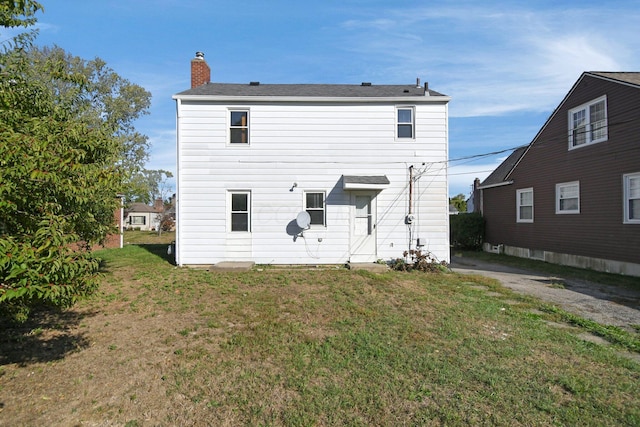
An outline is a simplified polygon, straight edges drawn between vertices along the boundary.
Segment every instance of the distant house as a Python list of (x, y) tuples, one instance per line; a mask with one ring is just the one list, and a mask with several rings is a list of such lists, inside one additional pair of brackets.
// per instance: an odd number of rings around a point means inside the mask
[(163, 201), (159, 199), (155, 201), (153, 207), (143, 203), (132, 203), (127, 206), (124, 211), (124, 227), (130, 230), (132, 229), (145, 231), (156, 230), (159, 225), (164, 209)]
[(209, 265), (224, 261), (250, 261), (266, 264), (341, 264), (396, 259), (407, 249), (419, 247), (444, 261), (449, 261), (448, 204), (446, 168), (439, 167), (448, 159), (448, 97), (418, 83), (402, 85), (271, 84), (253, 82), (242, 84), (210, 83), (210, 69), (200, 52), (191, 62), (192, 88), (174, 95), (177, 105), (177, 203), (176, 264), (181, 265)]
[(529, 145), (514, 151), (478, 188), (479, 192), (474, 203), (486, 220), (485, 249), (562, 264), (631, 275), (640, 275), (640, 72), (584, 72)]

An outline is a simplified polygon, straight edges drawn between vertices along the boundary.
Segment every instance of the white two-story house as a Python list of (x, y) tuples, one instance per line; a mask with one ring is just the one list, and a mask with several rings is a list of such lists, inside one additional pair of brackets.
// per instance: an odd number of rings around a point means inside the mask
[(431, 253), (438, 261), (449, 261), (449, 209), (447, 184), (448, 134), (448, 103), (450, 98), (417, 83), (408, 85), (264, 84), (257, 82), (242, 84), (210, 83), (210, 68), (199, 52), (191, 62), (192, 88), (172, 96), (177, 104), (177, 204), (176, 264), (181, 265), (210, 265), (225, 261), (250, 261), (260, 264), (335, 264), (372, 262), (402, 258), (405, 250), (416, 249)]

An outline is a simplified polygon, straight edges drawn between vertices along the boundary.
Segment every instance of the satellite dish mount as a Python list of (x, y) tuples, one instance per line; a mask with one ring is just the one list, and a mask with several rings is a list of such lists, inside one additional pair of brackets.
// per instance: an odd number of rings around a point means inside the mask
[(310, 228), (311, 218), (308, 212), (306, 211), (302, 211), (297, 215), (296, 219), (296, 223), (298, 227), (302, 229), (302, 231), (299, 235), (303, 236), (303, 231), (308, 229)]

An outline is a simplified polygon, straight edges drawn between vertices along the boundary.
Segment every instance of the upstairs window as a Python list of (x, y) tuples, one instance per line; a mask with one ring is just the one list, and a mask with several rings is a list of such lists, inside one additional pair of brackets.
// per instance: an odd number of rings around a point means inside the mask
[(249, 144), (249, 112), (245, 110), (237, 110), (235, 111), (230, 111), (230, 123), (229, 140), (230, 144)]
[(584, 104), (569, 111), (569, 150), (586, 145), (606, 141), (608, 137), (608, 125), (607, 118), (606, 97), (601, 97), (589, 103)]
[(572, 182), (568, 183), (556, 184), (556, 214), (571, 214), (580, 212), (579, 193), (579, 182)]
[(629, 174), (624, 175), (624, 204), (625, 202), (624, 211), (624, 223), (633, 224), (640, 224), (640, 173)]
[(326, 226), (325, 219), (325, 194), (322, 192), (309, 192), (305, 194), (305, 209), (307, 213), (309, 213), (311, 219), (310, 224), (315, 225)]
[(528, 223), (533, 223), (533, 188), (528, 188), (526, 189), (521, 189), (516, 191), (517, 217), (517, 222)]
[(231, 226), (230, 229), (233, 232), (248, 232), (251, 230), (250, 223), (250, 193), (246, 191), (240, 192), (230, 192), (230, 222)]
[(414, 107), (398, 107), (397, 110), (397, 122), (396, 139), (415, 139), (414, 120)]

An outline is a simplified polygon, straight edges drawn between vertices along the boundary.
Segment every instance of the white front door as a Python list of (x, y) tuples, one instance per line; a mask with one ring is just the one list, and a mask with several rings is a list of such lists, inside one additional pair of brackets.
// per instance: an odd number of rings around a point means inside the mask
[(376, 262), (376, 201), (374, 193), (353, 193), (351, 197), (352, 201), (351, 235), (350, 238), (350, 263), (365, 262)]

